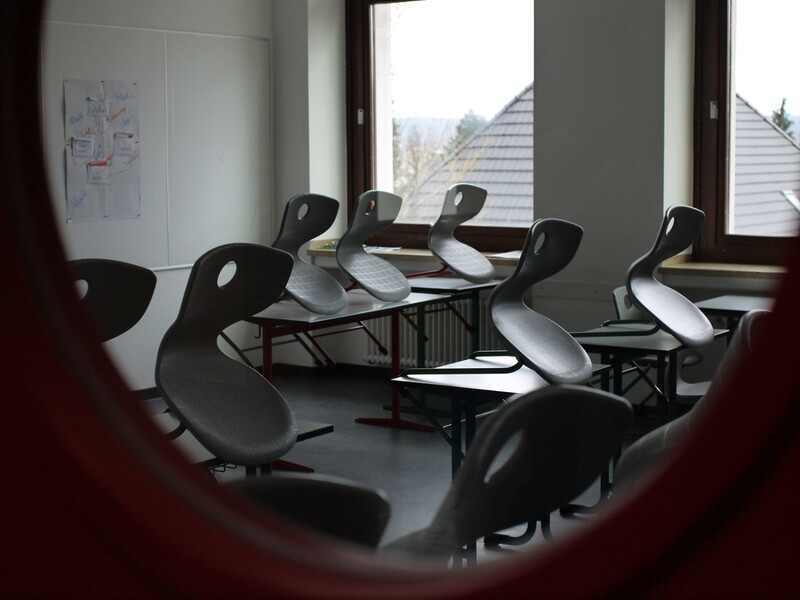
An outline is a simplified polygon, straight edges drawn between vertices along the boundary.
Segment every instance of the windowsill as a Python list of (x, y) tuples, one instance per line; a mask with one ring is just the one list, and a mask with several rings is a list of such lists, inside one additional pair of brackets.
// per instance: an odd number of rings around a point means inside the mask
[[(394, 249), (380, 249), (370, 252), (387, 260), (393, 258), (413, 262), (430, 262), (436, 260), (428, 249), (398, 248)], [(314, 240), (309, 244), (308, 255), (311, 256), (335, 258), (335, 243), (339, 240)], [(494, 266), (515, 266), (518, 261), (520, 252), (516, 251), (503, 253), (483, 253)]]
[[(688, 254), (667, 259), (659, 268), (660, 272), (667, 275), (706, 277), (741, 278), (778, 281), (785, 273), (787, 269), (779, 266), (723, 263), (693, 262)], [(435, 260), (429, 249), (398, 248), (396, 249), (375, 250), (373, 254), (388, 259), (393, 258), (411, 262), (430, 262)], [(335, 258), (335, 240), (312, 240), (308, 250), (308, 256)], [(515, 267), (518, 261), (520, 251), (508, 253), (483, 253), (493, 265)]]
[(662, 274), (673, 275), (709, 277), (743, 278), (765, 280), (778, 280), (785, 274), (786, 268), (777, 266), (724, 263), (692, 262), (690, 255), (681, 255), (667, 260), (658, 268)]

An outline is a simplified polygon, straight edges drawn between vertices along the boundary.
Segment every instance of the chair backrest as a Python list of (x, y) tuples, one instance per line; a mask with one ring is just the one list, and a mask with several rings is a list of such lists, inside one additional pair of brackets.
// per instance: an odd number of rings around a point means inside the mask
[(103, 343), (118, 336), (132, 328), (142, 317), (150, 304), (156, 285), (156, 275), (150, 270), (134, 264), (108, 259), (80, 259), (69, 262), (75, 281), (85, 281), (86, 291), (80, 302), (88, 308), (94, 318)]
[(387, 549), (443, 555), (453, 552), (482, 536), (523, 523), (546, 519), (551, 512), (567, 504), (590, 486), (608, 465), (632, 422), (633, 412), (629, 402), (620, 397), (586, 386), (551, 386), (513, 398), (496, 412), (479, 430), (444, 500), (428, 528), (388, 545)]
[(698, 348), (708, 345), (714, 339), (713, 327), (707, 317), (690, 301), (681, 294), (658, 281), (655, 277), (655, 271), (663, 261), (678, 254), (692, 244), (699, 232), (705, 216), (703, 212), (693, 207), (679, 205), (670, 207), (666, 212), (654, 244), (649, 252), (632, 263), (628, 270), (626, 286), (631, 299), (638, 308), (661, 328), (667, 331), (687, 347)]
[(269, 477), (242, 478), (231, 481), (225, 486), (259, 506), (319, 533), (371, 547), (377, 546), (386, 527), (390, 513), (390, 504), (384, 492), (350, 480), (318, 474), (305, 474), (274, 474)]
[(459, 276), (471, 282), (482, 283), (490, 281), (495, 275), (494, 267), (485, 256), (467, 244), (455, 239), (454, 234), (457, 227), (476, 216), (483, 208), (487, 194), (486, 189), (470, 184), (460, 183), (452, 186), (447, 190), (440, 215), (429, 231), (428, 245), (434, 257)]
[(299, 255), (300, 248), (307, 242), (328, 230), (335, 220), (339, 206), (339, 202), (332, 198), (316, 194), (301, 194), (290, 199), (285, 208), (280, 230), (272, 247), (288, 252), (292, 256), (294, 264), (286, 289), (289, 295), (302, 306), (315, 313), (332, 314), (341, 311), (347, 304), (346, 292), (340, 283), (331, 275), (321, 268), (305, 261)]
[(733, 369), (741, 368), (747, 355), (753, 351), (753, 342), (756, 331), (760, 328), (770, 312), (766, 310), (755, 310), (745, 314), (742, 318), (705, 395), (696, 403), (688, 413), (646, 434), (625, 450), (617, 464), (614, 473), (614, 481), (615, 489), (626, 488), (641, 480), (644, 475), (652, 473), (655, 466), (662, 463), (689, 434), (696, 423), (698, 418), (712, 406), (724, 400), (719, 393)]
[(592, 365), (589, 356), (579, 343), (564, 329), (547, 317), (531, 309), (524, 301), (524, 295), (533, 285), (561, 271), (573, 259), (584, 233), (581, 227), (573, 223), (558, 219), (541, 219), (534, 222), (527, 235), (518, 264), (513, 274), (497, 286), (489, 298), (489, 316), (497, 335), (522, 363), (535, 371), (552, 384), (577, 384), (586, 383), (592, 375)]
[(372, 295), (384, 301), (393, 302), (405, 299), (411, 292), (410, 284), (404, 275), (389, 262), (365, 251), (364, 244), (370, 236), (385, 229), (392, 224), (399, 213), (402, 203), (402, 198), (392, 193), (374, 190), (370, 190), (362, 194), (359, 198), (348, 229), (337, 244), (336, 256), (339, 266), (358, 285)]
[[(158, 352), (155, 377), (158, 390), (174, 414), (209, 451), (226, 463), (249, 466), (266, 465), (287, 452), (295, 443), (297, 428), (292, 412), (278, 391), (257, 371), (225, 355), (217, 346), (217, 337), (225, 328), (265, 309), (282, 296), (292, 268), (292, 257), (283, 251), (253, 244), (229, 244), (212, 249), (198, 259), (191, 270), (178, 316), (163, 338)], [(235, 271), (228, 283), (220, 283), (233, 267)]]

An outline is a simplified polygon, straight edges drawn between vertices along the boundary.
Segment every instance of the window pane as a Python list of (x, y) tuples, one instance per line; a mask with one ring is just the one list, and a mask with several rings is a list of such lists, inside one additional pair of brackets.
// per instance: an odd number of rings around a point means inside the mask
[(770, 236), (791, 236), (796, 235), (800, 218), (800, 78), (796, 75), (800, 59), (797, 30), (800, 19), (800, 3), (796, 0), (736, 0), (734, 13), (733, 78), (731, 143), (734, 156), (731, 171), (731, 185), (734, 201), (728, 205), (726, 232), (741, 235)]
[(482, 186), (489, 192), (483, 212), (468, 224), (498, 227), (529, 227), (533, 217), (533, 0), (427, 0), (374, 5), (372, 14), (375, 154), (375, 184), (378, 189), (392, 190), (404, 198), (404, 206), (397, 223), (430, 224), (438, 217), (445, 190), (455, 182), (467, 182)]

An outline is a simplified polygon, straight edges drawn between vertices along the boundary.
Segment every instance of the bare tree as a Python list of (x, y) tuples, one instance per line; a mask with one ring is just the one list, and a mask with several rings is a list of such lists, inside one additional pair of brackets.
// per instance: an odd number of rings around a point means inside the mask
[(793, 135), (792, 127), (793, 123), (791, 117), (786, 110), (786, 98), (783, 98), (780, 108), (772, 112), (772, 122), (790, 136)]

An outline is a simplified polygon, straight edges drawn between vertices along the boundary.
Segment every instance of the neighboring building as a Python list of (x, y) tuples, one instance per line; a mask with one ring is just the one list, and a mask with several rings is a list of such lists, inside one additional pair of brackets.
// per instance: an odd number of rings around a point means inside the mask
[[(533, 222), (533, 128), (534, 86), (532, 82), (491, 120), (484, 128), (469, 139), (439, 166), (428, 175), (415, 194), (406, 200), (399, 221), (432, 224), (438, 216), (445, 191), (453, 183), (466, 182), (485, 187), (488, 192), (486, 205), (479, 216), (470, 221), (470, 225), (527, 227)], [(736, 152), (735, 199), (732, 220), (735, 232), (740, 234), (785, 236), (797, 234), (800, 220), (800, 145), (737, 95), (736, 104)]]
[(793, 201), (800, 197), (800, 145), (737, 94), (735, 120), (735, 169), (734, 184), (735, 200), (732, 218), (733, 230), (736, 234), (753, 235), (791, 236), (797, 234), (800, 223), (800, 207), (795, 207)]
[(454, 183), (465, 182), (484, 187), (488, 192), (487, 202), (481, 214), (469, 222), (469, 225), (525, 227), (533, 223), (533, 82), (496, 115), (486, 126), (469, 139), (427, 177), (413, 196), (407, 199), (398, 221), (421, 223), (433, 223), (438, 217), (446, 189)]

